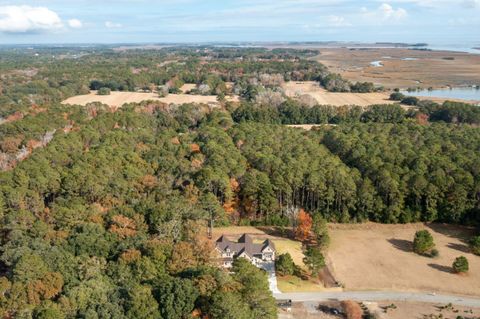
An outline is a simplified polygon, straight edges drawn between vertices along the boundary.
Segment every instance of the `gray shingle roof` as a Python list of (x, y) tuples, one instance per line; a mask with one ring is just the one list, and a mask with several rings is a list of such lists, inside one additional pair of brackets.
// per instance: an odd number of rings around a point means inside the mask
[(243, 234), (237, 241), (231, 241), (224, 235), (217, 239), (216, 244), (217, 249), (223, 252), (229, 249), (234, 255), (236, 257), (244, 251), (248, 256), (252, 257), (256, 255), (262, 254), (262, 252), (266, 247), (270, 247), (275, 251), (275, 247), (272, 241), (268, 239), (261, 244), (257, 244), (253, 243), (253, 239), (247, 234)]

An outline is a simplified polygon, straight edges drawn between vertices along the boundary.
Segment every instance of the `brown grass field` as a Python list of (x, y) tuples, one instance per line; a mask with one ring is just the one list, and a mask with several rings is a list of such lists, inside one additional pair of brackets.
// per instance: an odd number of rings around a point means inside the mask
[[(467, 246), (464, 242), (471, 234), (471, 230), (463, 227), (448, 225), (427, 225), (419, 224), (397, 225), (385, 225), (368, 223), (359, 225), (334, 224), (330, 225), (331, 245), (328, 251), (327, 258), (334, 277), (349, 290), (384, 290), (421, 291), (480, 296), (480, 257), (470, 253)], [(438, 258), (431, 258), (420, 256), (412, 252), (412, 242), (415, 232), (421, 229), (428, 229), (432, 234), (440, 254)], [(470, 264), (470, 272), (466, 275), (459, 275), (452, 273), (451, 265), (454, 259), (461, 255), (466, 256)]]
[[(339, 73), (346, 78), (352, 81), (366, 81), (385, 86), (386, 88), (433, 87), (476, 85), (480, 85), (480, 55), (457, 52), (437, 51), (424, 51), (395, 48), (352, 49), (344, 48), (320, 48), (321, 54), (314, 58), (329, 68), (331, 72)], [(373, 61), (382, 61), (384, 67), (374, 67), (369, 64)], [(413, 58), (417, 60), (401, 60), (406, 58)]]
[(124, 92), (113, 92), (109, 95), (98, 95), (93, 90), (90, 94), (74, 96), (63, 101), (62, 104), (79, 105), (85, 106), (86, 104), (94, 102), (100, 102), (116, 108), (120, 107), (124, 104), (129, 103), (137, 103), (148, 100), (159, 101), (168, 104), (200, 103), (208, 104), (217, 103), (216, 96), (192, 95), (186, 94), (170, 94), (166, 97), (160, 98), (157, 93)]
[(294, 97), (298, 95), (308, 94), (309, 95), (316, 99), (319, 104), (324, 105), (340, 106), (349, 105), (367, 106), (374, 104), (392, 104), (396, 102), (389, 100), (389, 93), (339, 93), (329, 92), (319, 86), (319, 83), (311, 81), (301, 82), (290, 81), (284, 83), (283, 87), (287, 96)]

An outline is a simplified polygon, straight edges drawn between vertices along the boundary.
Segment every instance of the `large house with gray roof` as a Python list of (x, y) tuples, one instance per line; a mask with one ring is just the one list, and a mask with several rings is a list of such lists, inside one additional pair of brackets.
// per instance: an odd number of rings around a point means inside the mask
[(252, 238), (248, 234), (244, 234), (236, 241), (229, 240), (224, 234), (216, 241), (216, 249), (219, 253), (221, 257), (220, 261), (222, 266), (225, 268), (231, 268), (233, 261), (237, 258), (245, 258), (255, 265), (259, 267), (266, 262), (273, 262), (275, 259), (275, 247), (272, 241), (268, 239), (260, 243), (254, 243)]

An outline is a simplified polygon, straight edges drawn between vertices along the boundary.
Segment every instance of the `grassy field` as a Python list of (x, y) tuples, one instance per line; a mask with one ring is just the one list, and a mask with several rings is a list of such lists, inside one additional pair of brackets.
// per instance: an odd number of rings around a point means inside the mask
[(285, 276), (281, 277), (277, 276), (277, 284), (280, 291), (285, 293), (294, 292), (312, 292), (325, 291), (324, 285), (320, 282), (316, 282), (311, 280), (302, 280), (301, 278), (294, 276)]
[(294, 97), (298, 95), (302, 95), (307, 94), (316, 99), (319, 104), (324, 105), (340, 106), (349, 105), (367, 106), (374, 104), (392, 104), (396, 102), (389, 100), (389, 93), (379, 92), (381, 93), (339, 93), (329, 92), (319, 86), (317, 82), (310, 81), (300, 82), (291, 81), (284, 83), (283, 87), (287, 96)]
[(202, 103), (208, 104), (213, 103), (218, 103), (215, 96), (192, 95), (186, 94), (170, 94), (166, 97), (160, 98), (157, 93), (124, 92), (113, 92), (109, 95), (98, 95), (93, 90), (90, 94), (74, 96), (63, 101), (62, 104), (78, 105), (82, 105), (84, 106), (89, 103), (96, 102), (100, 102), (116, 108), (120, 107), (126, 103), (136, 103), (148, 100), (151, 100), (163, 102), (167, 104)]
[[(377, 289), (396, 290), (411, 290), (480, 296), (480, 257), (469, 253), (465, 240), (472, 234), (471, 230), (460, 226), (412, 224), (404, 225), (385, 225), (369, 223), (358, 225), (342, 225), (338, 224), (330, 225), (331, 245), (327, 254), (327, 259), (334, 276), (339, 281), (349, 290), (373, 290)], [(432, 234), (440, 254), (438, 258), (431, 258), (420, 256), (412, 252), (412, 242), (415, 232), (422, 229), (428, 229)], [(459, 275), (452, 273), (451, 265), (454, 259), (461, 255), (466, 256), (470, 264), (470, 272), (466, 275)]]

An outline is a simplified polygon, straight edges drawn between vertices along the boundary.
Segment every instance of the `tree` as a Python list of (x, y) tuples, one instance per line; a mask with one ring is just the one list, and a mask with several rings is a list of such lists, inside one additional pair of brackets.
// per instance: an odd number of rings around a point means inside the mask
[(473, 253), (480, 256), (480, 236), (476, 236), (472, 238), (471, 238), (469, 242), (469, 246), (472, 252)]
[(311, 246), (309, 247), (308, 247), (305, 253), (305, 257), (303, 259), (304, 264), (305, 264), (314, 276), (318, 275), (321, 270), (325, 265), (325, 261), (324, 257), (319, 248), (320, 247)]
[(401, 103), (406, 105), (415, 106), (418, 104), (419, 100), (417, 97), (407, 96), (401, 100)]
[(232, 267), (233, 277), (242, 287), (239, 292), (242, 296), (242, 298), (250, 307), (252, 314), (252, 318), (267, 319), (277, 318), (277, 311), (275, 301), (270, 291), (266, 272), (256, 267), (247, 260), (243, 258), (237, 258), (234, 262)]
[(395, 92), (390, 95), (390, 100), (397, 101), (402, 101), (405, 97), (405, 95), (399, 92)]
[(317, 245), (322, 249), (324, 249), (328, 247), (330, 243), (330, 237), (328, 231), (327, 220), (320, 215), (318, 213), (313, 216), (312, 231), (314, 235), (317, 242)]
[(416, 232), (413, 243), (413, 249), (415, 253), (422, 255), (424, 255), (431, 251), (435, 246), (434, 241), (432, 236), (428, 230), (422, 230)]
[(277, 273), (283, 276), (289, 275), (293, 274), (295, 269), (295, 265), (291, 256), (288, 252), (284, 254), (280, 254), (277, 258), (275, 262), (275, 265)]
[(468, 272), (469, 268), (469, 263), (467, 258), (463, 256), (460, 256), (455, 259), (452, 265), (454, 272), (459, 273), (464, 273)]
[(128, 298), (126, 304), (126, 314), (128, 318), (154, 319), (159, 318), (158, 304), (152, 295), (150, 287), (138, 285), (133, 287), (128, 290)]
[(248, 319), (253, 318), (249, 307), (247, 303), (243, 301), (240, 295), (236, 293), (232, 292), (217, 292), (212, 298), (208, 313), (209, 313), (212, 319)]
[(306, 212), (302, 209), (301, 209), (298, 216), (298, 225), (295, 230), (295, 238), (300, 241), (304, 241), (308, 239), (310, 235), (310, 232), (312, 228), (312, 217)]
[(97, 94), (100, 95), (110, 95), (111, 93), (111, 89), (106, 87), (101, 87), (103, 88), (98, 89)]
[(187, 279), (173, 278), (172, 279), (164, 278), (157, 288), (154, 291), (154, 296), (158, 303), (160, 312), (163, 319), (177, 319), (188, 318), (194, 308), (196, 300), (198, 296), (198, 292), (193, 285), (191, 281)]

